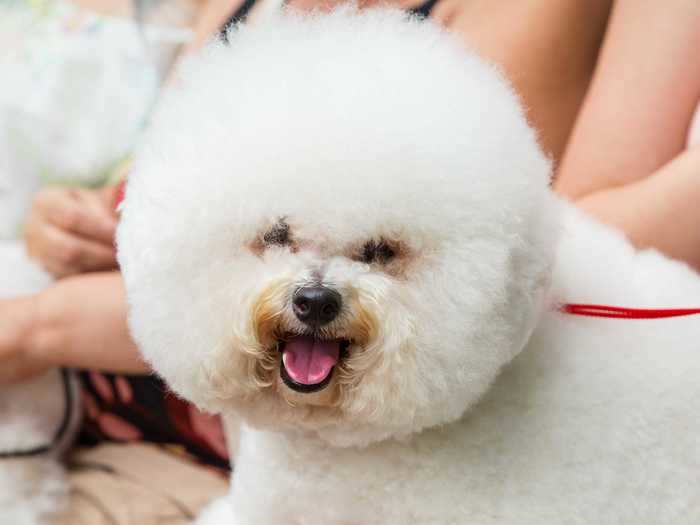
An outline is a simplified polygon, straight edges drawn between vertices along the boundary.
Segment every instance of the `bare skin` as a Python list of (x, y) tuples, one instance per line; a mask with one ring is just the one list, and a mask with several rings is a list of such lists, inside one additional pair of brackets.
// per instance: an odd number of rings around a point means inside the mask
[(93, 273), (61, 280), (39, 294), (0, 301), (0, 383), (10, 383), (24, 380), (51, 367), (61, 366), (98, 369), (124, 373), (147, 373), (148, 369), (129, 334), (126, 320), (127, 306), (123, 282), (119, 272)]
[(639, 247), (653, 247), (700, 268), (700, 148), (685, 149), (688, 127), (700, 97), (700, 64), (696, 56), (700, 43), (700, 4), (693, 0), (676, 1), (671, 10), (667, 4), (650, 1), (618, 0), (594, 80), (582, 109), (558, 174), (555, 188), (599, 220), (622, 230)]
[(97, 191), (80, 189), (49, 189), (39, 192), (36, 196), (25, 224), (24, 233), (26, 249), (30, 256), (38, 260), (47, 271), (57, 278), (89, 272), (117, 269), (114, 239), (117, 223), (117, 216), (112, 206), (115, 196), (115, 187), (107, 187)]
[(555, 162), (559, 162), (593, 72), (598, 52), (604, 33), (611, 4), (610, 0), (570, 1), (553, 0), (509, 2), (495, 2), (491, 0), (444, 0), (435, 7), (434, 16), (448, 28), (462, 37), (465, 44), (500, 66), (521, 98), (531, 124), (538, 131), (541, 147)]
[(35, 295), (13, 299), (0, 300), (0, 364), (0, 384), (20, 382), (27, 379), (47, 369), (47, 365), (28, 352), (28, 342), (31, 335), (31, 330), (35, 313)]

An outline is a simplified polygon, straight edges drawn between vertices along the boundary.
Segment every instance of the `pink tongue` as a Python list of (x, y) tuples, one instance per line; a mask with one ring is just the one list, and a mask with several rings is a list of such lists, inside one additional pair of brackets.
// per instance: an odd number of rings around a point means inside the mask
[(338, 362), (341, 344), (337, 341), (322, 341), (306, 336), (299, 336), (286, 341), (283, 352), (283, 359), (286, 370), (291, 379), (300, 384), (313, 385), (320, 383), (329, 375), (334, 365)]

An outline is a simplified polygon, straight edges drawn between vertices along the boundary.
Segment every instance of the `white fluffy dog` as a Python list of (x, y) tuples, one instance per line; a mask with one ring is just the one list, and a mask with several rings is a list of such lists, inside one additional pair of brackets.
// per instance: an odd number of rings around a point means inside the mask
[(559, 311), (560, 302), (591, 302), (633, 307), (670, 307), (700, 305), (700, 278), (689, 269), (654, 252), (636, 253), (621, 235), (599, 226), (555, 198), (548, 187), (550, 168), (510, 89), (500, 74), (430, 23), (385, 10), (362, 13), (344, 9), (325, 16), (285, 16), (231, 33), (231, 45), (213, 44), (184, 72), (182, 84), (162, 106), (129, 184), (119, 235), (120, 258), (130, 298), (132, 330), (147, 358), (177, 392), (205, 409), (244, 419), (230, 496), (210, 506), (200, 523), (228, 525), (585, 524), (694, 524), (700, 521), (700, 321), (694, 317), (648, 321), (572, 317)]
[[(76, 383), (69, 373), (54, 369), (30, 381), (14, 385), (0, 385), (0, 525), (41, 525), (53, 523), (64, 507), (66, 500), (66, 487), (58, 458), (71, 442), (80, 419)], [(15, 241), (0, 241), (0, 297), (9, 297), (36, 292), (49, 283), (51, 278), (26, 257), (22, 243)]]

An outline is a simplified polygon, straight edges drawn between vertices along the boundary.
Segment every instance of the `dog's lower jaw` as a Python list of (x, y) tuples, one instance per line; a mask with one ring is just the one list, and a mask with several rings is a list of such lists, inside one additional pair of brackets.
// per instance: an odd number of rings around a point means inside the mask
[(279, 374), (275, 386), (278, 397), (279, 396), (291, 406), (302, 406), (325, 407), (331, 408), (336, 405), (339, 395), (339, 387), (337, 378), (334, 372), (327, 385), (322, 389), (315, 392), (299, 392), (292, 389), (287, 385)]

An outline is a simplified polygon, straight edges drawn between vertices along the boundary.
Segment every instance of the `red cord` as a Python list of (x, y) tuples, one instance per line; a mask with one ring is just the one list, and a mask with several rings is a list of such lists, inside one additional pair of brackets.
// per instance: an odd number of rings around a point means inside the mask
[(574, 315), (596, 317), (627, 319), (654, 319), (684, 316), (700, 314), (700, 308), (653, 309), (627, 308), (603, 305), (587, 304), (565, 304), (560, 307), (563, 312)]
[(114, 211), (118, 210), (119, 206), (123, 201), (125, 196), (125, 189), (126, 181), (124, 180), (117, 184), (114, 196), (114, 201), (112, 204)]

